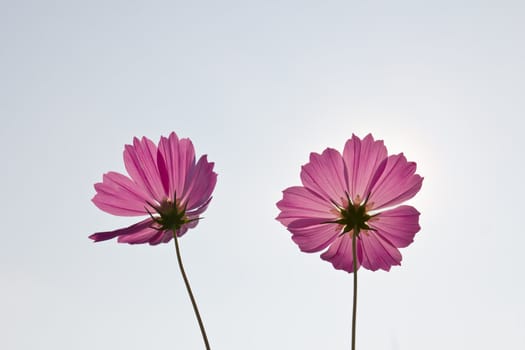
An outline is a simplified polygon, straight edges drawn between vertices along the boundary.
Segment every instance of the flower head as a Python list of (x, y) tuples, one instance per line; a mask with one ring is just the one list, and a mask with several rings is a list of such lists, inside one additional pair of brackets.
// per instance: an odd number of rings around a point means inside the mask
[(362, 140), (354, 135), (346, 143), (342, 155), (336, 150), (328, 148), (321, 154), (311, 153), (309, 162), (302, 167), (301, 174), (302, 186), (291, 187), (284, 190), (283, 197), (276, 205), (281, 211), (277, 218), (292, 234), (292, 239), (303, 252), (318, 252), (326, 249), (320, 258), (331, 262), (336, 269), (353, 272), (352, 236), (356, 235), (357, 269), (361, 266), (374, 271), (380, 269), (388, 271), (392, 265), (400, 265), (402, 258), (398, 249), (409, 245), (420, 228), (419, 223), (419, 212), (411, 206), (400, 204), (414, 196), (421, 188), (423, 178), (415, 173), (417, 165), (413, 162), (408, 162), (402, 153), (388, 156), (387, 150), (382, 141), (377, 141), (369, 134)]
[(131, 226), (113, 231), (95, 233), (88, 237), (96, 241), (101, 241), (118, 237), (118, 242), (134, 244), (147, 243), (153, 245), (169, 242), (175, 233), (180, 237), (189, 229), (196, 226), (201, 215), (206, 209), (211, 199), (211, 195), (216, 183), (217, 174), (213, 170), (214, 163), (207, 161), (207, 155), (202, 155), (196, 163), (193, 143), (188, 139), (179, 139), (173, 131), (168, 138), (162, 136), (157, 146), (147, 138), (134, 138), (133, 145), (125, 145), (124, 161), (129, 177), (116, 172), (105, 173), (102, 182), (95, 185), (96, 194), (92, 200), (98, 208), (110, 214), (122, 216), (147, 216), (147, 218)]

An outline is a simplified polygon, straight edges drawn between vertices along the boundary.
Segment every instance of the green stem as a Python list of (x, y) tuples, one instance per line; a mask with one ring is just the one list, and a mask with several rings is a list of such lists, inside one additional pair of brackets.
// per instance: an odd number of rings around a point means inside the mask
[(351, 350), (355, 350), (356, 328), (356, 322), (357, 300), (357, 251), (356, 246), (357, 236), (359, 233), (359, 228), (354, 228), (352, 236), (352, 244), (353, 266), (353, 301), (352, 324), (352, 335)]
[(194, 297), (190, 286), (189, 281), (186, 275), (182, 261), (180, 252), (178, 238), (174, 229), (174, 239), (177, 256), (178, 264), (183, 278), (185, 283), (186, 288), (192, 303), (193, 309), (197, 319), (206, 349), (206, 350), (210, 350), (210, 346), (209, 343), (204, 326)]

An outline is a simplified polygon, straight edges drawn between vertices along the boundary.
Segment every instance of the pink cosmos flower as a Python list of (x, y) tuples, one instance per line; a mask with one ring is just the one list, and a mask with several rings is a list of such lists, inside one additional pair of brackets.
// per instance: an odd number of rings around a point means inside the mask
[(387, 150), (382, 141), (376, 141), (370, 133), (362, 140), (354, 135), (346, 143), (342, 155), (336, 150), (328, 148), (321, 154), (311, 153), (309, 162), (302, 167), (300, 176), (303, 186), (290, 187), (283, 191), (283, 198), (276, 205), (281, 211), (277, 218), (292, 234), (292, 239), (303, 252), (318, 252), (326, 249), (320, 258), (332, 263), (334, 267), (351, 273), (354, 271), (352, 237), (356, 235), (357, 270), (360, 266), (374, 271), (380, 269), (388, 271), (394, 265), (400, 265), (402, 257), (398, 249), (409, 245), (420, 228), (418, 221), (420, 213), (410, 205), (399, 205), (414, 196), (421, 188), (423, 178), (415, 173), (417, 165), (413, 162), (408, 162), (403, 154), (388, 156)]
[(216, 183), (217, 174), (213, 171), (214, 163), (208, 162), (206, 155), (201, 156), (196, 163), (193, 143), (187, 138), (179, 139), (173, 131), (168, 138), (162, 136), (157, 146), (147, 138), (134, 138), (133, 145), (125, 145), (124, 161), (129, 177), (113, 171), (103, 175), (103, 182), (95, 184), (96, 194), (92, 200), (97, 207), (110, 214), (122, 216), (147, 216), (147, 218), (131, 226), (113, 231), (95, 233), (88, 237), (96, 241), (103, 241), (118, 237), (118, 242), (133, 244), (148, 243), (152, 245), (169, 242), (175, 233), (179, 237), (198, 224), (199, 217), (206, 209), (211, 199), (211, 195)]

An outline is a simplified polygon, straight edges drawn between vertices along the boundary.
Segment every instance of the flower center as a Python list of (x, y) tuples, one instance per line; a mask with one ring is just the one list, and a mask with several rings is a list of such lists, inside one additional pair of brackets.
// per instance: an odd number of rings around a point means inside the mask
[(164, 199), (159, 206), (154, 206), (149, 204), (154, 208), (158, 215), (159, 216), (153, 216), (150, 212), (150, 215), (154, 222), (161, 226), (157, 229), (162, 230), (171, 230), (176, 231), (183, 225), (191, 221), (188, 218), (185, 214), (185, 208), (181, 208), (175, 201), (173, 202), (167, 199)]
[(339, 208), (341, 218), (335, 222), (339, 224), (344, 226), (343, 233), (349, 232), (353, 230), (358, 235), (361, 230), (368, 230), (372, 229), (368, 226), (367, 222), (372, 216), (367, 214), (366, 209), (366, 203), (361, 205), (355, 204), (350, 201), (347, 208)]

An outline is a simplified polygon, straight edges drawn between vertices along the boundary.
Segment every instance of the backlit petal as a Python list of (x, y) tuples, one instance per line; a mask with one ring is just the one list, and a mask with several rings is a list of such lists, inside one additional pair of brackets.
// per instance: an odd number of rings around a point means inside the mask
[(346, 142), (343, 153), (343, 157), (347, 172), (348, 186), (351, 198), (355, 201), (361, 202), (366, 198), (373, 175), (376, 173), (381, 163), (387, 156), (387, 150), (382, 140), (375, 141), (370, 133), (361, 141), (358, 137), (354, 135)]
[(377, 234), (379, 234), (398, 248), (402, 248), (407, 246), (412, 243), (415, 235), (420, 229), (419, 220), (420, 213), (414, 208), (410, 206), (400, 206), (393, 209), (384, 211), (379, 214), (369, 221), (369, 226), (377, 230)]
[(146, 228), (138, 232), (127, 235), (122, 235), (118, 237), (118, 242), (121, 243), (136, 244), (140, 244), (147, 243), (151, 241), (155, 241), (158, 235), (159, 235), (159, 231), (155, 229), (151, 228)]
[(103, 182), (95, 184), (96, 194), (92, 200), (95, 205), (102, 210), (114, 215), (127, 216), (137, 216), (147, 214), (145, 207), (147, 206), (146, 201), (150, 199), (148, 194), (129, 178), (121, 174), (114, 172), (109, 172), (103, 176)]
[(183, 196), (183, 194), (188, 176), (191, 170), (195, 165), (195, 152), (192, 142), (186, 138), (179, 140), (176, 134), (173, 131), (168, 138), (162, 136), (159, 145), (159, 151), (166, 164), (165, 168), (169, 178), (169, 197), (172, 201), (173, 194), (176, 193), (179, 198)]
[[(293, 222), (288, 226), (288, 230), (293, 234), (292, 239), (299, 247), (303, 252), (316, 252), (324, 249), (337, 238), (341, 231), (341, 226), (334, 224), (323, 224), (318, 222), (318, 220), (300, 223)], [(306, 221), (311, 219), (297, 220), (300, 221)]]
[(277, 218), (283, 225), (287, 226), (289, 223), (298, 219), (307, 218), (320, 218), (324, 221), (335, 220), (337, 217), (337, 213), (334, 205), (304, 187), (294, 186), (283, 191), (283, 197), (277, 204), (277, 206), (281, 211)]
[(195, 166), (191, 167), (187, 175), (184, 192), (181, 193), (182, 197), (181, 202), (187, 206), (187, 210), (191, 211), (205, 204), (211, 196), (217, 181), (217, 174), (213, 172), (214, 164), (213, 162), (208, 162), (206, 154), (199, 159), (199, 160)]
[(160, 231), (155, 235), (149, 239), (148, 243), (151, 245), (157, 245), (161, 243), (166, 243), (173, 239), (173, 233), (170, 229), (165, 231)]
[(347, 186), (344, 174), (344, 165), (343, 160), (339, 152), (333, 149), (327, 148), (321, 155), (314, 153), (310, 153), (310, 161), (302, 167), (301, 174), (301, 179), (304, 186), (305, 187), (318, 194), (327, 201), (336, 203), (341, 206), (346, 201)]
[(149, 218), (142, 221), (125, 228), (118, 229), (113, 231), (99, 232), (92, 235), (88, 237), (96, 242), (107, 240), (117, 237), (122, 236), (132, 235), (138, 233), (151, 230), (150, 228), (154, 222)]
[(395, 206), (413, 197), (421, 188), (423, 178), (415, 173), (416, 169), (416, 163), (407, 161), (403, 154), (389, 156), (386, 161), (386, 165), (384, 170), (371, 189), (369, 204), (372, 209), (378, 209)]
[(154, 199), (158, 202), (160, 202), (168, 196), (164, 189), (157, 164), (157, 147), (153, 142), (145, 137), (140, 140), (134, 137), (133, 145), (126, 145), (124, 152), (124, 160), (126, 169), (132, 179), (150, 195)]
[(379, 235), (372, 231), (365, 231), (360, 233), (360, 241), (362, 246), (363, 254), (361, 263), (363, 267), (375, 271), (379, 269), (389, 271), (392, 265), (400, 265), (402, 257), (398, 249), (385, 239)]
[[(331, 262), (334, 268), (346, 271), (353, 274), (354, 268), (353, 264), (352, 241), (352, 237), (348, 234), (344, 234), (335, 240), (330, 246), (327, 251), (322, 254), (321, 257), (324, 260)], [(357, 270), (360, 266), (360, 262), (362, 258), (362, 250), (361, 245), (358, 240), (356, 245), (357, 261)]]

